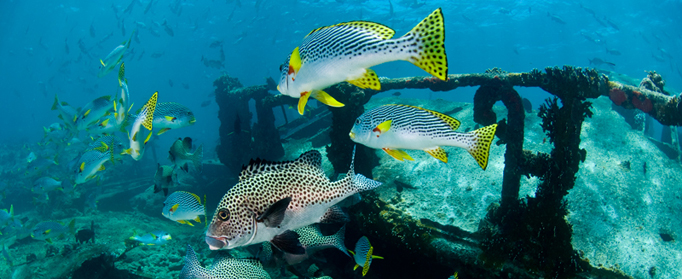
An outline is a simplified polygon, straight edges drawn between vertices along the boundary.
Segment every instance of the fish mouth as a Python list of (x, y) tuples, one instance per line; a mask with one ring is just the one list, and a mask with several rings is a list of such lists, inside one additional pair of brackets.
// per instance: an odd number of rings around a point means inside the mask
[(225, 237), (218, 237), (208, 236), (208, 234), (205, 238), (206, 243), (209, 245), (209, 249), (212, 250), (219, 250), (228, 245), (228, 244)]
[(350, 131), (349, 136), (351, 139), (355, 139), (355, 133), (353, 132), (351, 132)]

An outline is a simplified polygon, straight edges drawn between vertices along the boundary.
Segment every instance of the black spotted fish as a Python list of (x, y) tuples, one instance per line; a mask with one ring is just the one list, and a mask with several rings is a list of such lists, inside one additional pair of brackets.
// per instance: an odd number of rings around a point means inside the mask
[(187, 249), (187, 253), (185, 257), (185, 264), (182, 269), (180, 275), (180, 279), (208, 278), (217, 279), (271, 279), (270, 275), (264, 270), (262, 265), (257, 259), (239, 259), (220, 256), (216, 258), (210, 268), (206, 268), (202, 267), (193, 249), (188, 244)]
[(206, 233), (205, 239), (211, 250), (228, 249), (269, 241), (282, 251), (293, 254), (303, 254), (305, 251), (298, 240), (299, 236), (294, 230), (312, 224), (326, 221), (324, 217), (330, 211), (336, 212), (335, 204), (356, 193), (371, 190), (382, 184), (367, 178), (360, 174), (355, 174), (352, 161), (349, 172), (343, 179), (333, 182), (327, 178), (321, 166), (321, 154), (315, 150), (304, 153), (295, 161), (273, 162), (261, 160), (252, 160), (249, 165), (244, 167), (240, 175), (239, 182), (226, 193), (219, 204)]
[(455, 131), (460, 125), (459, 121), (447, 115), (434, 111), (418, 107), (405, 105), (384, 105), (367, 111), (357, 118), (349, 134), (352, 141), (377, 149), (381, 149), (394, 158), (401, 161), (406, 160), (414, 160), (402, 149), (421, 150), (442, 161), (447, 163), (448, 159), (447, 154), (441, 146), (451, 146), (463, 148), (471, 154), (482, 169), (486, 169), (488, 163), (489, 151), (496, 130), (497, 124), (490, 125), (467, 133), (460, 133)]
[[(293, 230), (299, 235), (299, 241), (305, 250), (305, 254), (298, 255), (286, 253), (283, 253), (281, 257), (284, 262), (288, 265), (294, 265), (302, 262), (310, 257), (319, 251), (330, 248), (335, 248), (350, 257), (344, 244), (345, 234), (345, 226), (341, 227), (337, 232), (332, 235), (323, 235), (317, 223)], [(274, 255), (270, 242), (263, 242), (263, 253), (262, 258), (267, 260), (271, 259)]]
[(444, 44), (445, 29), (442, 13), (440, 7), (429, 15), (409, 32), (400, 38), (392, 39), (395, 31), (388, 27), (377, 23), (365, 21), (352, 21), (319, 28), (312, 31), (304, 38), (300, 46), (295, 49), (280, 68), (281, 74), (278, 89), (282, 94), (300, 99), (298, 105), (299, 114), (303, 114), (306, 103), (310, 96), (329, 106), (337, 107), (344, 106), (322, 90), (335, 84), (346, 81), (361, 88), (380, 89), (380, 83), (376, 73), (369, 68), (383, 63), (400, 60), (408, 61), (442, 80), (446, 80), (448, 67)]

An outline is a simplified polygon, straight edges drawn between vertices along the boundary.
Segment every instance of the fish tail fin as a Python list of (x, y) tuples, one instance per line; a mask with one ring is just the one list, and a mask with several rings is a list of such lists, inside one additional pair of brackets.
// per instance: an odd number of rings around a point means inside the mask
[(191, 157), (191, 159), (193, 163), (196, 170), (200, 173), (202, 172), (203, 149), (203, 144), (201, 145), (200, 145)]
[(488, 162), (490, 147), (495, 135), (497, 124), (493, 124), (473, 131), (468, 133), (473, 137), (467, 150), (474, 158), (482, 169), (485, 170), (487, 166)]
[(185, 264), (181, 271), (180, 278), (208, 278), (209, 275), (206, 269), (200, 265), (200, 263), (194, 251), (190, 245), (187, 245), (187, 252), (185, 258)]
[(333, 235), (332, 236), (333, 241), (332, 245), (344, 253), (348, 256), (351, 257), (351, 256), (348, 251), (349, 251), (345, 246), (344, 242), (345, 238), (346, 225), (344, 225), (339, 229), (340, 230)]
[(413, 48), (418, 52), (412, 55), (406, 60), (417, 66), (429, 73), (442, 80), (447, 80), (448, 66), (444, 43), (445, 33), (444, 20), (441, 8), (438, 8), (423, 20), (403, 37), (411, 37), (410, 44), (417, 43)]
[(72, 219), (68, 225), (69, 232), (72, 234), (75, 234), (75, 219)]
[(356, 147), (354, 146), (350, 168), (350, 169), (346, 176), (343, 180), (344, 181), (350, 180), (350, 182), (357, 192), (361, 192), (371, 190), (378, 187), (382, 185), (382, 183), (368, 178), (361, 174), (355, 174), (354, 169), (354, 162)]
[(121, 87), (123, 82), (125, 78), (125, 66), (123, 61), (120, 66), (118, 77), (119, 88), (120, 87)]
[(58, 108), (60, 104), (57, 94), (55, 94), (55, 99), (53, 105), (52, 104), (51, 110), (57, 110), (57, 108)]
[(152, 96), (145, 105), (140, 113), (144, 113), (145, 115), (145, 119), (143, 123), (144, 127), (151, 131), (152, 129), (153, 119), (157, 101), (158, 91), (152, 95)]

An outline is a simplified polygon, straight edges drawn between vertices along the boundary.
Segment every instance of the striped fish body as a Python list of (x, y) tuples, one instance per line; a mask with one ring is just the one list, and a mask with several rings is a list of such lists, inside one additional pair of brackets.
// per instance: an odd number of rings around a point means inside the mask
[[(321, 154), (314, 150), (305, 153), (294, 161), (282, 162), (253, 161), (243, 169), (240, 175), (240, 181), (225, 194), (218, 206), (206, 233), (206, 241), (211, 250), (228, 249), (269, 241), (288, 231), (319, 222), (330, 207), (353, 194), (378, 187), (381, 183), (374, 181), (354, 172), (352, 163), (347, 176), (341, 180), (332, 183), (327, 177), (321, 167)], [(273, 224), (260, 219), (281, 201), (290, 199), (282, 213), (282, 218)]]
[(128, 107), (131, 105), (130, 102), (129, 91), (127, 81), (125, 77), (125, 67), (124, 63), (121, 63), (118, 80), (120, 89), (120, 95), (118, 99), (114, 101), (114, 114), (115, 124), (119, 127), (126, 127), (125, 123), (128, 116), (128, 110), (132, 107)]
[[(177, 221), (184, 224), (184, 221), (194, 220), (195, 221), (200, 222), (199, 215), (205, 215), (205, 206), (197, 195), (193, 193), (182, 191), (176, 191), (167, 197), (167, 198), (164, 202), (164, 206), (162, 210), (162, 215), (167, 218), (173, 221)], [(186, 222), (190, 225), (192, 223)]]
[(113, 155), (112, 150), (108, 150), (103, 152), (98, 150), (91, 150), (84, 153), (78, 161), (76, 173), (75, 184), (82, 184), (96, 177), (97, 172), (104, 169), (104, 164), (111, 159)]
[(192, 111), (188, 108), (180, 104), (172, 102), (167, 102), (165, 103), (158, 103), (154, 114), (153, 127), (158, 131), (157, 135), (162, 134), (171, 129), (177, 129), (192, 125), (197, 121)]
[(77, 130), (84, 130), (90, 126), (96, 123), (109, 112), (109, 110), (113, 108), (113, 104), (110, 96), (102, 96), (85, 105), (81, 110), (75, 122)]
[(491, 125), (468, 133), (460, 133), (455, 131), (460, 125), (459, 121), (451, 117), (438, 112), (417, 107), (404, 105), (385, 105), (367, 111), (356, 120), (349, 135), (353, 141), (375, 149), (381, 149), (398, 160), (413, 160), (403, 149), (418, 150), (423, 150), (443, 162), (447, 162), (447, 153), (439, 146), (451, 146), (463, 148), (469, 152), (484, 170), (487, 166), (489, 151), (496, 129), (496, 124)]
[(122, 58), (125, 53), (129, 48), (135, 31), (132, 31), (130, 39), (114, 48), (105, 58), (100, 60), (100, 68), (98, 73), (98, 77), (102, 77), (114, 70), (116, 66), (120, 63)]
[(281, 74), (278, 89), (281, 93), (299, 99), (299, 114), (303, 112), (307, 98), (311, 96), (330, 106), (344, 106), (322, 91), (332, 85), (346, 81), (362, 88), (381, 89), (377, 75), (369, 67), (392, 61), (403, 60), (410, 62), (443, 80), (447, 78), (447, 61), (444, 45), (444, 27), (442, 11), (438, 8), (409, 32), (400, 38), (392, 39), (395, 32), (391, 28), (377, 23), (362, 21), (347, 22), (315, 29), (305, 37), (301, 45), (293, 51), (281, 68)]
[[(130, 148), (124, 151), (125, 153), (130, 155), (136, 161), (141, 159), (144, 153), (144, 147), (151, 137), (152, 124), (157, 100), (158, 92), (155, 92), (142, 109), (135, 119), (129, 133)], [(144, 131), (143, 127), (149, 131), (146, 135), (143, 135)]]

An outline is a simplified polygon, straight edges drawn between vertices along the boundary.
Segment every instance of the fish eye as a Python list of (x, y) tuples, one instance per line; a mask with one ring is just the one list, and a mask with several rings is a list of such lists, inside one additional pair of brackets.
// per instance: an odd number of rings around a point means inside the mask
[(221, 221), (225, 221), (229, 220), (230, 214), (228, 209), (222, 209), (218, 212), (218, 216)]
[(355, 123), (358, 124), (360, 124), (360, 120), (358, 119), (356, 119)]

